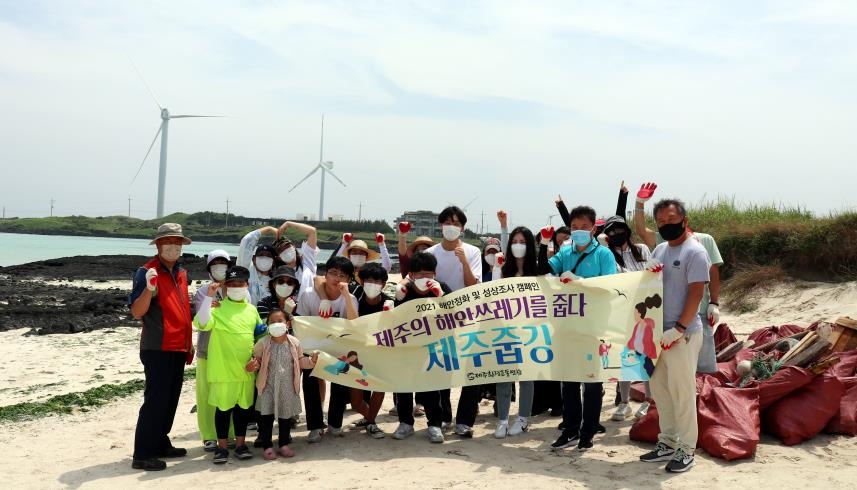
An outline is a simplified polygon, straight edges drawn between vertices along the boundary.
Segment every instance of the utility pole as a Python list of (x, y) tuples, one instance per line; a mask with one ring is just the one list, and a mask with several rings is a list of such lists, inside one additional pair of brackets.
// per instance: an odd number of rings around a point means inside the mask
[(482, 219), (480, 234), (484, 234), (485, 232), (484, 220), (485, 214), (484, 210), (482, 210), (481, 215), (481, 221)]
[(128, 200), (128, 216), (130, 219), (131, 215), (131, 198), (129, 195)]
[(227, 196), (226, 203), (226, 212), (225, 227), (228, 228), (229, 207), (230, 200)]
[(5, 204), (2, 208), (2, 219), (5, 220)]
[(358, 217), (358, 221), (362, 221), (362, 200), (359, 204), (359, 210)]
[(55, 202), (55, 199), (53, 198), (51, 198), (50, 203), (50, 215), (52, 218), (53, 214)]

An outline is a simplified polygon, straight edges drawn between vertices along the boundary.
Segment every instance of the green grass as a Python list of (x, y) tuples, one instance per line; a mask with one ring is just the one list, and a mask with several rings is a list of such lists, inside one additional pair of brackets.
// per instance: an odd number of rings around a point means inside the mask
[[(85, 411), (91, 408), (100, 407), (114, 400), (132, 395), (144, 389), (144, 382), (141, 378), (118, 384), (106, 384), (81, 392), (75, 392), (54, 396), (44, 401), (32, 402), (26, 402), (0, 407), (0, 423), (7, 422), (16, 422), (35, 419), (57, 414), (70, 414), (77, 410)], [(185, 370), (184, 379), (186, 380), (195, 378), (195, 368)]]

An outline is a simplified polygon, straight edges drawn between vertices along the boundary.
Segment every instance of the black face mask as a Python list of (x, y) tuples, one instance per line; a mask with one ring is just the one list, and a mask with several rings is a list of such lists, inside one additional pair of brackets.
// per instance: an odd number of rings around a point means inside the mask
[(684, 233), (686, 229), (682, 221), (678, 223), (666, 224), (658, 228), (659, 233), (664, 240), (669, 241), (675, 240), (681, 237)]
[(627, 236), (625, 232), (617, 232), (613, 234), (607, 235), (607, 239), (609, 246), (615, 248), (619, 248), (623, 246), (626, 242)]

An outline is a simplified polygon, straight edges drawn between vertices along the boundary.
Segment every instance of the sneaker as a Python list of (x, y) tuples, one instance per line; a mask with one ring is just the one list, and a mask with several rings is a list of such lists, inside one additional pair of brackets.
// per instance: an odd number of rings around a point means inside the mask
[(455, 426), (452, 422), (443, 422), (441, 428), (442, 431), (446, 433), (453, 431)]
[(497, 425), (494, 433), (494, 437), (498, 439), (505, 438), (508, 434), (509, 430), (508, 421), (500, 421)]
[(213, 463), (216, 464), (224, 464), (228, 461), (229, 453), (227, 449), (218, 447), (214, 452)]
[(590, 436), (590, 438), (583, 438), (579, 439), (577, 449), (579, 452), (583, 452), (588, 450), (589, 449), (593, 448), (594, 444), (593, 445), (593, 440)]
[(513, 423), (511, 427), (509, 428), (508, 433), (509, 436), (513, 436), (518, 435), (524, 432), (528, 431), (528, 422), (526, 418), (522, 417), (518, 417)]
[(435, 443), (444, 443), (444, 436), (441, 428), (433, 426), (429, 426), (427, 431), (430, 442)]
[(132, 469), (139, 469), (147, 471), (160, 471), (166, 469), (166, 462), (156, 458), (151, 458), (147, 459), (132, 459)]
[(597, 426), (596, 433), (599, 434), (605, 434), (606, 432), (606, 427), (599, 423)]
[(565, 427), (565, 421), (563, 421), (559, 423), (557, 427), (557, 430), (564, 431)]
[(650, 403), (648, 401), (644, 401), (637, 410), (634, 415), (637, 419), (644, 417), (647, 413), (650, 407)]
[(472, 428), (463, 424), (456, 424), (454, 428), (454, 433), (459, 436), (465, 438), (473, 438), (473, 433)]
[(328, 433), (335, 437), (344, 437), (344, 433), (341, 427), (340, 428), (330, 427), (328, 429)]
[(658, 442), (653, 450), (639, 457), (640, 461), (647, 462), (657, 462), (668, 461), (672, 459), (676, 451), (665, 444), (661, 442)]
[(256, 422), (249, 422), (247, 428), (248, 431), (256, 431), (258, 430), (258, 426)]
[(666, 465), (666, 471), (675, 473), (679, 473), (687, 471), (695, 465), (694, 455), (686, 453), (682, 448), (676, 450), (674, 456)]
[(564, 449), (573, 445), (579, 440), (579, 435), (575, 435), (571, 437), (567, 437), (563, 432), (558, 438), (555, 442), (551, 444), (551, 449), (557, 450)]
[(631, 414), (631, 410), (627, 403), (620, 403), (617, 408), (611, 416), (611, 420), (616, 421), (622, 421), (628, 418)]
[(170, 458), (183, 457), (187, 455), (187, 450), (184, 448), (176, 448), (171, 445), (161, 451), (158, 455), (159, 458)]
[(321, 429), (314, 429), (309, 431), (309, 433), (307, 437), (307, 442), (310, 443), (317, 443), (321, 441), (322, 431)]
[(240, 460), (245, 460), (250, 459), (254, 456), (247, 445), (241, 445), (237, 446), (234, 452), (235, 456)]
[(385, 434), (375, 423), (366, 425), (366, 431), (368, 435), (375, 439), (381, 439), (385, 437)]
[(207, 452), (214, 452), (217, 447), (217, 442), (214, 440), (206, 440), (208, 441), (204, 441), (204, 451)]
[(366, 428), (370, 425), (367, 419), (363, 418), (362, 418), (356, 422), (352, 423), (349, 427), (352, 429), (358, 430)]
[(414, 430), (412, 425), (404, 423), (400, 423), (399, 425), (392, 435), (393, 439), (402, 440), (413, 435), (414, 434)]

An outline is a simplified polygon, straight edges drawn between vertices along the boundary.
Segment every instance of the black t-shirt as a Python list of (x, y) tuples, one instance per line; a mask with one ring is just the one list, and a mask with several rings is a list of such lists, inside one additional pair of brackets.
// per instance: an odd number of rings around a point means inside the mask
[(383, 311), (384, 302), (391, 299), (382, 292), (380, 296), (380, 301), (376, 304), (368, 304), (367, 297), (364, 293), (358, 302), (358, 310), (359, 316), (364, 316)]
[[(423, 294), (419, 293), (411, 281), (406, 285), (407, 292), (404, 298), (400, 301), (396, 301), (395, 304), (397, 306), (403, 303), (416, 299), (421, 299), (429, 297), (434, 297), (434, 295), (431, 291), (427, 291)], [(438, 281), (434, 281), (439, 284), (444, 295), (448, 294), (452, 292), (451, 288), (444, 282)]]

